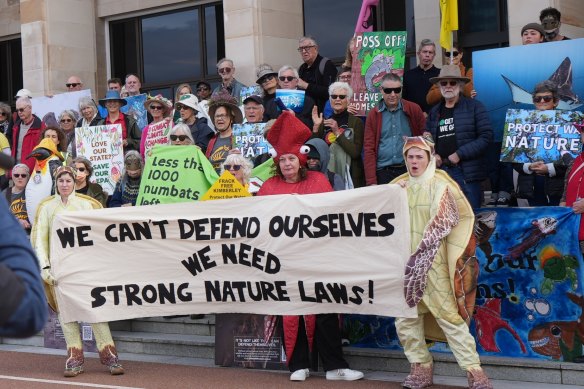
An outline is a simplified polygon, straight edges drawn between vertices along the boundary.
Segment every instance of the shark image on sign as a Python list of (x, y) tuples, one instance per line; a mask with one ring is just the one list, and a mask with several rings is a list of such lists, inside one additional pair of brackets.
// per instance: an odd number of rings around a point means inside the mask
[[(573, 110), (583, 105), (579, 98), (574, 92), (572, 86), (572, 66), (570, 58), (566, 57), (552, 75), (547, 80), (554, 82), (558, 87), (558, 92), (560, 100), (557, 109), (564, 110)], [(501, 76), (506, 82), (511, 91), (513, 102), (533, 105), (532, 94), (515, 83), (503, 75)]]

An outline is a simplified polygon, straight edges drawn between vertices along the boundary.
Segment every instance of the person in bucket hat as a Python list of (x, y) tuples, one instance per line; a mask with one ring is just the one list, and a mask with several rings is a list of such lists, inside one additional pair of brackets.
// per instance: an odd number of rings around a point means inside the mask
[(141, 132), (134, 118), (121, 112), (120, 108), (127, 105), (127, 101), (120, 97), (120, 92), (113, 90), (109, 90), (106, 94), (105, 98), (99, 100), (99, 104), (107, 109), (108, 113), (106, 117), (99, 121), (97, 125), (108, 125), (119, 124), (122, 129), (122, 135), (124, 152), (131, 150), (139, 151), (141, 139)]
[(209, 114), (216, 130), (216, 134), (210, 141), (206, 152), (206, 156), (213, 165), (217, 173), (220, 173), (221, 166), (232, 147), (232, 140), (233, 124), (241, 124), (243, 121), (243, 115), (238, 105), (236, 99), (223, 90), (219, 90), (219, 92), (213, 94), (209, 106)]
[(485, 107), (480, 101), (464, 97), (461, 92), (463, 86), (471, 80), (461, 75), (460, 68), (455, 65), (443, 65), (438, 77), (429, 79), (434, 84), (438, 83), (443, 100), (431, 109), (427, 122), (427, 129), (432, 135), (436, 142), (436, 160), (437, 166), (444, 170), (459, 184), (474, 210), (480, 207), (482, 199), (481, 181), (488, 177), (487, 173), (486, 153), (489, 145), (493, 139), (493, 131)]
[(188, 126), (195, 145), (199, 146), (203, 152), (206, 152), (210, 140), (213, 136), (214, 132), (208, 124), (207, 118), (198, 116), (202, 109), (196, 96), (192, 94), (185, 94), (175, 104), (176, 111), (180, 113), (179, 123), (183, 123)]

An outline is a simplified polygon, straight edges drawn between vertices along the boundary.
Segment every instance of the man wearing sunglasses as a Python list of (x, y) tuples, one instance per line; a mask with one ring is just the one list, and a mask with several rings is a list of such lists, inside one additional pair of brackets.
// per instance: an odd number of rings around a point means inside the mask
[(425, 116), (419, 105), (402, 98), (402, 84), (401, 79), (397, 74), (390, 73), (383, 76), (380, 90), (383, 97), (369, 113), (365, 125), (363, 149), (364, 149), (364, 165), (366, 185), (386, 184), (407, 171), (402, 151), (403, 147), (403, 137), (421, 136), (425, 129)]
[(441, 70), (439, 76), (429, 79), (434, 84), (438, 83), (443, 100), (431, 109), (427, 122), (427, 129), (431, 132), (436, 144), (436, 165), (446, 171), (460, 186), (473, 209), (479, 208), (482, 200), (481, 182), (488, 177), (486, 155), (489, 145), (493, 140), (493, 131), (484, 105), (476, 99), (471, 99), (462, 95), (461, 91), (470, 79), (461, 75), (460, 68), (456, 65), (444, 65)]
[(322, 112), (325, 104), (329, 97), (328, 88), (336, 79), (337, 73), (336, 67), (330, 59), (321, 56), (318, 51), (319, 47), (315, 39), (311, 37), (302, 37), (299, 41), (298, 53), (300, 53), (303, 63), (298, 70), (299, 75), (298, 88), (306, 91), (306, 94), (312, 98), (318, 107), (319, 112)]
[(78, 91), (82, 90), (83, 88), (83, 84), (79, 77), (77, 76), (70, 76), (67, 81), (65, 85), (67, 89), (67, 92)]
[(16, 109), (18, 117), (14, 124), (10, 135), (12, 138), (12, 157), (16, 159), (16, 163), (23, 163), (27, 165), (32, 172), (35, 164), (34, 158), (26, 158), (32, 153), (33, 149), (38, 143), (41, 132), (45, 129), (45, 125), (40, 118), (33, 114), (31, 100), (27, 97), (19, 97), (16, 102)]
[(222, 80), (221, 84), (216, 87), (213, 91), (213, 94), (218, 93), (222, 89), (226, 90), (232, 97), (236, 98), (237, 102), (241, 104), (240, 97), (242, 89), (248, 87), (234, 78), (235, 70), (234, 64), (232, 60), (227, 58), (222, 58), (217, 64), (217, 70)]

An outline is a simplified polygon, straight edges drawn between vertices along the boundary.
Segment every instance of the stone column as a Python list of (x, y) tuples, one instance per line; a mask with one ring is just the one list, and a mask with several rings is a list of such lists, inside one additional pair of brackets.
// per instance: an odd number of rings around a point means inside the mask
[(224, 9), (225, 43), (226, 56), (234, 61), (236, 68), (236, 78), (246, 84), (251, 85), (255, 84), (256, 77), (255, 68), (262, 63), (269, 63), (276, 70), (286, 64), (299, 67), (302, 62), (297, 50), (298, 40), (303, 34), (302, 0), (230, 0), (223, 2)]
[(84, 88), (95, 90), (96, 84), (95, 9), (94, 0), (20, 0), (20, 14), (23, 60), (23, 78), (24, 88), (30, 89), (34, 96), (55, 94), (67, 91), (65, 85), (68, 77), (72, 75), (78, 75), (84, 84)]

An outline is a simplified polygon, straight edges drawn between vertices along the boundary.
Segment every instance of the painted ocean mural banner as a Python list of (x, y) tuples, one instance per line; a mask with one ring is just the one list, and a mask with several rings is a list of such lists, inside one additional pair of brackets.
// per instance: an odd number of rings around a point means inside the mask
[[(584, 265), (578, 243), (579, 216), (566, 207), (539, 207), (535, 208), (487, 208), (477, 210), (475, 229), (478, 245), (476, 255), (480, 265), (475, 313), (471, 325), (471, 332), (477, 340), (477, 350), (481, 355), (529, 358), (571, 362), (575, 357), (583, 354), (584, 330)], [(352, 346), (395, 349), (401, 349), (392, 318), (380, 316), (344, 315), (344, 338), (348, 339)], [(430, 351), (449, 351), (447, 344), (435, 342)]]

